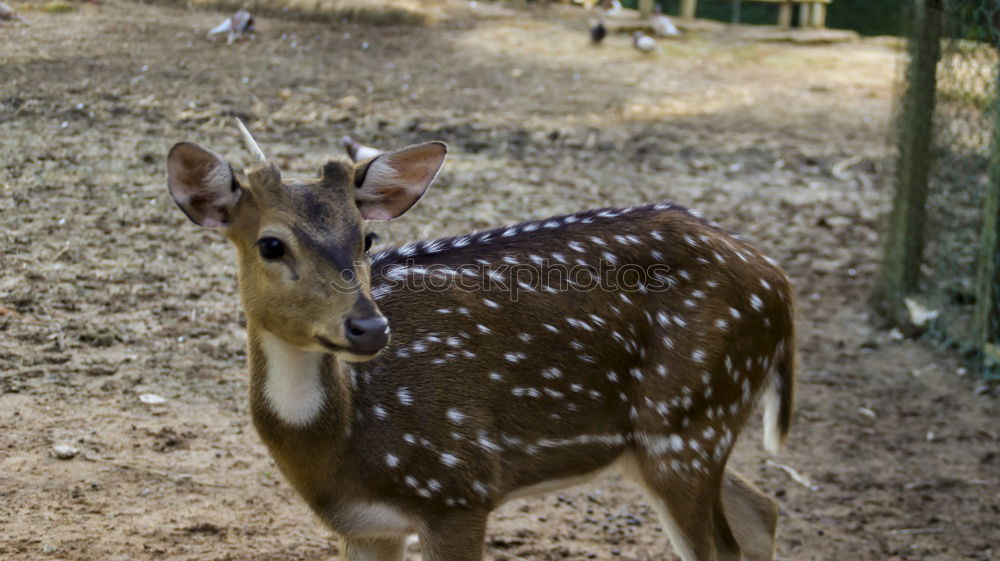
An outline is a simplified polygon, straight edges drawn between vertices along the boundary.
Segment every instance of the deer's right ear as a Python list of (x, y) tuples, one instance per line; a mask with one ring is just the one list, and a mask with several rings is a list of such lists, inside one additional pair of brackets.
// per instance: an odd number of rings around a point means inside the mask
[(168, 153), (167, 164), (168, 187), (173, 200), (191, 220), (202, 227), (210, 228), (228, 226), (231, 211), (240, 198), (242, 191), (235, 179), (231, 166), (219, 155), (192, 143), (183, 142), (174, 145)]
[(358, 166), (356, 173), (360, 181), (356, 194), (356, 201), (363, 217), (367, 220), (391, 220), (401, 215), (416, 203), (431, 184), (444, 162), (448, 148), (443, 142), (429, 142), (378, 155), (373, 159)]

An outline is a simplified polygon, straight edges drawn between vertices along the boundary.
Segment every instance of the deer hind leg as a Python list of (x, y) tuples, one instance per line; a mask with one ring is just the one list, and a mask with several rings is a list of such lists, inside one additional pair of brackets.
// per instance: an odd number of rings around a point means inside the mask
[(675, 550), (683, 561), (741, 561), (740, 548), (727, 520), (723, 509), (720, 482), (722, 467), (704, 472), (687, 469), (675, 470), (662, 458), (648, 455), (643, 450), (637, 450), (631, 461), (621, 464), (623, 474), (637, 483), (644, 489), (654, 508), (657, 512)]
[(726, 518), (739, 545), (745, 561), (773, 561), (775, 553), (775, 536), (778, 513), (775, 503), (750, 482), (746, 480), (734, 470), (727, 468), (723, 477), (722, 500)]
[(429, 520), (425, 520), (420, 535), (423, 561), (482, 561), (484, 542), (488, 511), (470, 510), (455, 510)]
[(401, 537), (397, 538), (352, 538), (344, 537), (342, 541), (344, 549), (344, 557), (346, 561), (402, 561), (404, 556), (405, 538)]

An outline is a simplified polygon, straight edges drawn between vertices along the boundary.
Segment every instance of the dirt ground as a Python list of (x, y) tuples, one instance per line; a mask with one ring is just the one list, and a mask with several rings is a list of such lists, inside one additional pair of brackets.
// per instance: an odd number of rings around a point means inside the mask
[[(337, 558), (338, 546), (281, 479), (248, 421), (243, 338), (233, 255), (220, 235), (195, 228), (175, 207), (165, 188), (164, 158), (171, 143), (196, 141), (242, 164), (249, 161), (227, 116), (248, 116), (260, 142), (289, 174), (314, 175), (345, 133), (384, 147), (440, 138), (452, 146), (445, 173), (416, 209), (381, 232), (388, 243), (491, 226), (601, 205), (673, 199), (746, 234), (787, 268), (799, 289), (801, 368), (797, 419), (787, 448), (773, 459), (761, 452), (758, 420), (743, 436), (732, 463), (780, 502), (779, 560), (1000, 560), (1000, 408), (995, 397), (981, 393), (953, 355), (876, 328), (865, 303), (878, 258), (878, 228), (889, 198), (879, 175), (888, 158), (887, 128), (899, 54), (883, 40), (816, 46), (744, 42), (738, 33), (707, 33), (664, 43), (658, 56), (642, 56), (621, 35), (591, 49), (580, 12), (537, 9), (514, 13), (494, 4), (434, 3), (441, 17), (427, 26), (377, 27), (320, 18), (261, 17), (256, 40), (229, 45), (203, 36), (224, 14), (185, 7), (103, 1), (75, 4), (65, 13), (23, 9), (30, 22), (0, 28), (0, 559), (320, 560)], [(489, 560), (617, 559), (643, 561), (675, 558), (651, 510), (619, 476), (607, 475), (586, 486), (507, 505), (494, 514), (486, 545)], [(53, 457), (55, 444), (80, 449), (72, 460)], [(793, 468), (810, 482), (799, 484), (778, 464)], [(146, 393), (164, 397), (164, 403), (144, 403)]]

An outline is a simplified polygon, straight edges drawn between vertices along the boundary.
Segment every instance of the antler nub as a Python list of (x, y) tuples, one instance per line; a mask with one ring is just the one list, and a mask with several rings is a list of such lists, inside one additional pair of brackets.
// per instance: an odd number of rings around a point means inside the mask
[(261, 161), (266, 161), (267, 158), (256, 142), (243, 122), (239, 117), (235, 118), (238, 127), (240, 130), (243, 140), (251, 154), (257, 159)]

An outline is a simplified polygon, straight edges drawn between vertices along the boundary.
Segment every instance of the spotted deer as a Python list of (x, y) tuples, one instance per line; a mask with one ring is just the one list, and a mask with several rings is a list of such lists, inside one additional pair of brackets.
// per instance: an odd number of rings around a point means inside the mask
[(766, 445), (774, 450), (789, 432), (794, 384), (793, 294), (780, 267), (738, 237), (676, 205), (667, 203), (579, 212), (459, 236), (411, 243), (373, 253), (368, 221), (396, 219), (418, 201), (443, 165), (447, 146), (436, 141), (370, 156), (362, 161), (330, 160), (317, 181), (285, 181), (240, 122), (242, 138), (259, 162), (239, 177), (220, 155), (189, 142), (174, 145), (167, 156), (168, 190), (185, 214), (198, 225), (219, 229), (237, 248), (240, 293), (247, 320), (251, 413), (256, 428), (285, 477), (320, 519), (340, 536), (349, 561), (401, 561), (406, 537), (417, 533), (425, 561), (475, 561), (481, 559), (488, 514), (506, 501), (584, 481), (612, 465), (644, 488), (683, 561), (773, 560), (776, 506), (756, 488), (725, 466), (734, 443), (759, 397), (768, 396), (765, 414)]

